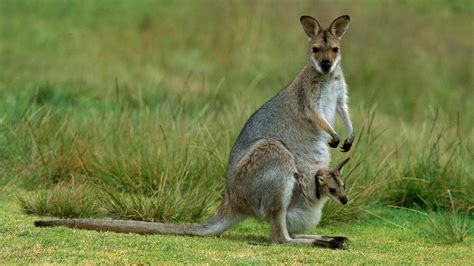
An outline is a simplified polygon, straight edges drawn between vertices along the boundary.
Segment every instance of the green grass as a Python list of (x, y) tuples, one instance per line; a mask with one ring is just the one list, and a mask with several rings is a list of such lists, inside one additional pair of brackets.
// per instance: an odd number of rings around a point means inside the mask
[[(3, 212), (14, 217), (8, 228), (20, 235), (8, 234), (7, 256), (16, 244), (29, 257), (16, 262), (49, 260), (78, 252), (75, 261), (95, 262), (114, 253), (114, 245), (129, 259), (145, 256), (134, 247), (126, 248), (131, 238), (152, 257), (154, 247), (166, 240), (164, 259), (171, 263), (173, 253), (181, 254), (173, 261), (209, 262), (225, 251), (242, 248), (237, 257), (298, 262), (295, 250), (310, 263), (321, 259), (313, 253), (325, 253), (323, 257), (339, 259), (339, 252), (257, 245), (249, 247), (244, 235), (260, 243), (267, 237), (259, 225), (250, 222), (232, 232), (229, 244), (220, 246), (226, 238), (206, 239), (112, 235), (58, 229), (40, 231), (31, 227), (32, 216), (19, 215), (20, 211), (32, 215), (62, 217), (104, 217), (172, 222), (199, 222), (211, 215), (221, 200), (229, 151), (246, 119), (262, 104), (290, 82), (306, 62), (306, 37), (297, 19), (304, 14), (314, 15), (325, 25), (338, 15), (351, 14), (351, 24), (342, 41), (343, 67), (350, 93), (350, 108), (357, 136), (355, 145), (349, 154), (352, 158), (343, 176), (348, 187), (349, 204), (344, 206), (330, 202), (325, 209), (323, 232), (333, 232), (332, 223), (342, 223), (334, 233), (347, 235), (354, 240), (346, 261), (386, 262), (390, 260), (448, 263), (463, 258), (463, 251), (472, 246), (472, 236), (463, 236), (463, 221), (471, 221), (474, 209), (473, 121), (474, 115), (470, 102), (474, 80), (472, 29), (474, 6), (470, 1), (317, 1), (172, 1), (68, 1), (48, 0), (38, 1), (0, 1), (0, 194), (8, 195)], [(33, 243), (29, 234), (45, 245), (56, 239), (74, 239), (74, 234), (84, 236), (83, 245), (104, 245), (104, 253), (95, 253), (99, 247), (81, 253), (71, 244), (54, 249)], [(418, 216), (388, 209), (389, 205), (424, 212)], [(348, 155), (333, 150), (333, 162)], [(346, 136), (342, 123), (338, 121), (336, 127), (342, 138)], [(367, 210), (388, 221), (378, 222)], [(190, 249), (196, 252), (187, 254), (176, 252)], [(372, 228), (381, 237), (373, 240)], [(448, 247), (443, 242), (456, 242)], [(451, 255), (443, 253), (446, 247)]]
[[(375, 264), (395, 263), (438, 264), (470, 264), (474, 259), (472, 249), (474, 245), (474, 236), (470, 236), (461, 244), (446, 245), (423, 231), (418, 230), (420, 224), (424, 225), (423, 215), (403, 210), (394, 210), (376, 211), (377, 215), (385, 217), (385, 221), (377, 218), (369, 218), (362, 223), (329, 225), (311, 232), (327, 235), (344, 235), (350, 238), (347, 251), (339, 251), (301, 247), (268, 244), (268, 226), (250, 220), (243, 223), (219, 237), (198, 237), (164, 236), (160, 235), (146, 236), (127, 234), (103, 233), (62, 228), (33, 228), (32, 223), (37, 217), (28, 216), (20, 213), (18, 206), (1, 203), (0, 216), (2, 220), (0, 224), (0, 242), (9, 244), (0, 246), (0, 260), (4, 263), (174, 263), (241, 263), (245, 264), (262, 263), (340, 263), (345, 264), (357, 262)], [(472, 218), (469, 224), (474, 225)]]

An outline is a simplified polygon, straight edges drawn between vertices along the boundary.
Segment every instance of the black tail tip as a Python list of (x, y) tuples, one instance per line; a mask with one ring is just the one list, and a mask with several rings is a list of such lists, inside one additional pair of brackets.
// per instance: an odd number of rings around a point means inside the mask
[(54, 225), (50, 222), (52, 221), (43, 221), (39, 220), (41, 221), (34, 221), (34, 225), (37, 227), (49, 227)]

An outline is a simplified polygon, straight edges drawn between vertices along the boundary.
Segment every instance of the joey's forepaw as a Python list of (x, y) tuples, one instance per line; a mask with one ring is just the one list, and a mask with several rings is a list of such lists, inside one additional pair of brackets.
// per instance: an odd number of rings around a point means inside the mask
[(333, 148), (337, 148), (340, 142), (340, 140), (337, 136), (336, 138), (331, 138), (333, 139), (329, 142), (328, 143), (329, 146)]
[(350, 149), (352, 145), (352, 141), (350, 141), (347, 139), (345, 140), (343, 145), (341, 145), (340, 150), (342, 152), (348, 152)]

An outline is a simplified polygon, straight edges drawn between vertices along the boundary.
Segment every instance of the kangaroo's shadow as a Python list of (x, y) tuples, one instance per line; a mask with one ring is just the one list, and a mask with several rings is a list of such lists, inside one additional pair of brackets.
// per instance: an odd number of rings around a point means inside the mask
[(267, 237), (256, 235), (250, 235), (240, 234), (242, 235), (234, 234), (227, 234), (229, 235), (224, 235), (220, 238), (232, 241), (241, 243), (244, 242), (250, 245), (266, 246), (270, 246), (269, 240)]

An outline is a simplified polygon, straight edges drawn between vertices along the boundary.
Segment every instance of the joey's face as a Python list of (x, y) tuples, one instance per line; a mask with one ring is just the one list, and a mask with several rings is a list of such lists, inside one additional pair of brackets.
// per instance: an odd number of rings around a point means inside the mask
[(348, 200), (345, 190), (345, 185), (342, 180), (340, 176), (330, 172), (326, 179), (327, 180), (326, 185), (326, 192), (328, 196), (338, 201), (343, 205), (347, 204)]
[(340, 50), (340, 40), (347, 28), (350, 20), (349, 16), (345, 15), (337, 18), (333, 21), (327, 29), (322, 28), (317, 20), (309, 16), (301, 16), (300, 21), (304, 30), (308, 37), (309, 43), (309, 49), (310, 63), (319, 73), (326, 74), (333, 72), (335, 70), (341, 59)]
[(346, 188), (341, 176), (342, 167), (348, 162), (350, 158), (347, 158), (336, 165), (333, 169), (329, 170), (321, 169), (317, 172), (316, 177), (315, 183), (316, 193), (316, 198), (320, 199), (321, 195), (325, 195), (338, 201), (342, 204), (347, 204), (348, 200), (346, 192)]
[(309, 46), (309, 50), (310, 62), (320, 73), (325, 74), (333, 72), (337, 65), (339, 64), (341, 56), (340, 53), (340, 44), (339, 40), (328, 31), (322, 31), (313, 38), (310, 39)]

